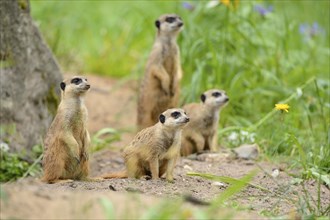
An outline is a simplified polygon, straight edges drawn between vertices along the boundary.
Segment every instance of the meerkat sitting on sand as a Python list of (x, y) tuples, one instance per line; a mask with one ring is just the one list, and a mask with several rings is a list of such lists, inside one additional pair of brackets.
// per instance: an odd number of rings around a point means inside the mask
[(183, 27), (183, 22), (179, 16), (174, 14), (166, 14), (159, 17), (155, 24), (158, 30), (156, 39), (149, 57), (147, 63), (144, 77), (140, 87), (138, 102), (137, 125), (139, 130), (154, 125), (158, 120), (158, 116), (167, 109), (174, 108), (178, 105), (179, 93), (179, 86), (182, 76), (182, 72), (180, 58), (180, 51), (176, 41), (177, 36)]
[(183, 130), (182, 134), (182, 138), (181, 155), (184, 156), (197, 152), (201, 152), (205, 150), (216, 151), (217, 149), (217, 134), (219, 119), (220, 108), (224, 106), (230, 100), (224, 91), (215, 89), (212, 89), (205, 92), (201, 96), (201, 103), (193, 103), (185, 105), (183, 108), (190, 117), (191, 121)]
[(111, 178), (123, 178), (127, 177), (134, 178), (140, 178), (146, 175), (151, 175), (152, 179), (157, 179), (166, 173), (166, 181), (173, 182), (173, 171), (176, 164), (176, 161), (180, 155), (181, 137), (182, 128), (189, 122), (189, 118), (182, 109), (168, 109), (159, 116), (159, 122), (153, 126), (144, 129), (138, 133), (130, 144), (125, 148), (123, 153), (125, 161), (126, 170), (121, 172), (105, 175), (102, 177), (106, 179)]
[(90, 140), (89, 134), (86, 128), (87, 118), (87, 109), (84, 103), (84, 97), (90, 86), (85, 78), (81, 77), (74, 77), (70, 79), (64, 80), (60, 85), (62, 92), (62, 97), (55, 117), (49, 129), (45, 139), (45, 145), (43, 161), (43, 168), (44, 172), (42, 180), (44, 182), (51, 183), (68, 182), (74, 180), (94, 180), (89, 178), (88, 179), (89, 169), (88, 147)]

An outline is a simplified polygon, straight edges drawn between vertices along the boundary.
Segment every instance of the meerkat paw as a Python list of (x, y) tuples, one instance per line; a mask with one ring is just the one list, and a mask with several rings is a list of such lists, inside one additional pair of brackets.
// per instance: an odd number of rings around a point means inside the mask
[(152, 179), (153, 181), (157, 181), (161, 179), (157, 176), (158, 177), (152, 177)]
[(150, 180), (151, 178), (151, 176), (147, 175), (143, 175), (145, 176), (140, 177), (140, 179), (145, 180)]
[(174, 178), (172, 176), (168, 176), (167, 178), (166, 176), (166, 181), (170, 183), (174, 183)]
[(60, 184), (73, 182), (75, 180), (69, 179), (55, 179), (57, 180), (47, 181), (47, 183), (52, 184)]

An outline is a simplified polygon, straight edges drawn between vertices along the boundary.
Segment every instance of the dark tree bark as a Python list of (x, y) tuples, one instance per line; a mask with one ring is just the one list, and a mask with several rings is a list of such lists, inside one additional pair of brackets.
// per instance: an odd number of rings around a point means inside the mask
[(30, 15), (30, 7), (29, 0), (0, 0), (0, 142), (4, 142), (8, 144), (12, 151), (19, 151), (24, 149), (28, 152), (34, 145), (42, 143), (43, 138), (56, 112), (60, 93), (59, 86), (62, 76), (58, 65), (50, 50), (43, 39), (37, 27), (34, 23)]

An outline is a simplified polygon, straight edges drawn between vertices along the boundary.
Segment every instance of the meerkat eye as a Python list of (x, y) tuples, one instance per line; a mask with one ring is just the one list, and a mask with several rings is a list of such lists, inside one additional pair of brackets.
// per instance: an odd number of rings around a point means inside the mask
[(75, 78), (71, 80), (71, 83), (74, 84), (78, 85), (79, 84), (82, 82), (82, 79), (79, 78)]
[(169, 23), (173, 23), (176, 19), (175, 17), (168, 17), (164, 20)]
[(176, 119), (180, 117), (181, 115), (181, 113), (176, 111), (172, 113), (171, 112), (171, 116)]
[(211, 94), (213, 95), (211, 96), (218, 97), (222, 95), (220, 92), (215, 92)]

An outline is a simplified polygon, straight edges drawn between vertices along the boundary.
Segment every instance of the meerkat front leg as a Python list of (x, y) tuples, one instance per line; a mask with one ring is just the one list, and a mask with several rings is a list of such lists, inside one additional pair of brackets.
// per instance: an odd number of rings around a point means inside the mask
[(149, 165), (151, 174), (152, 175), (152, 179), (155, 180), (159, 179), (159, 164), (158, 157), (156, 158), (154, 158), (149, 161)]
[(154, 77), (158, 79), (161, 85), (162, 89), (165, 93), (166, 95), (170, 94), (170, 78), (166, 70), (161, 66), (153, 65), (151, 68), (151, 73)]
[(62, 139), (63, 141), (67, 146), (70, 150), (70, 152), (71, 156), (75, 158), (78, 164), (80, 163), (80, 151), (78, 142), (76, 141), (74, 137), (71, 133), (66, 133), (68, 134), (63, 134), (63, 138)]
[(166, 180), (169, 182), (174, 182), (173, 173), (176, 163), (178, 156), (179, 155), (175, 156), (171, 159), (168, 162), (166, 174)]
[(218, 146), (217, 147), (218, 142), (218, 138), (217, 131), (216, 129), (215, 133), (208, 138), (211, 153), (212, 152), (217, 152)]
[(89, 152), (90, 138), (89, 133), (86, 128), (85, 133), (85, 138), (83, 140), (82, 154), (81, 156), (83, 160), (88, 161), (89, 159)]

